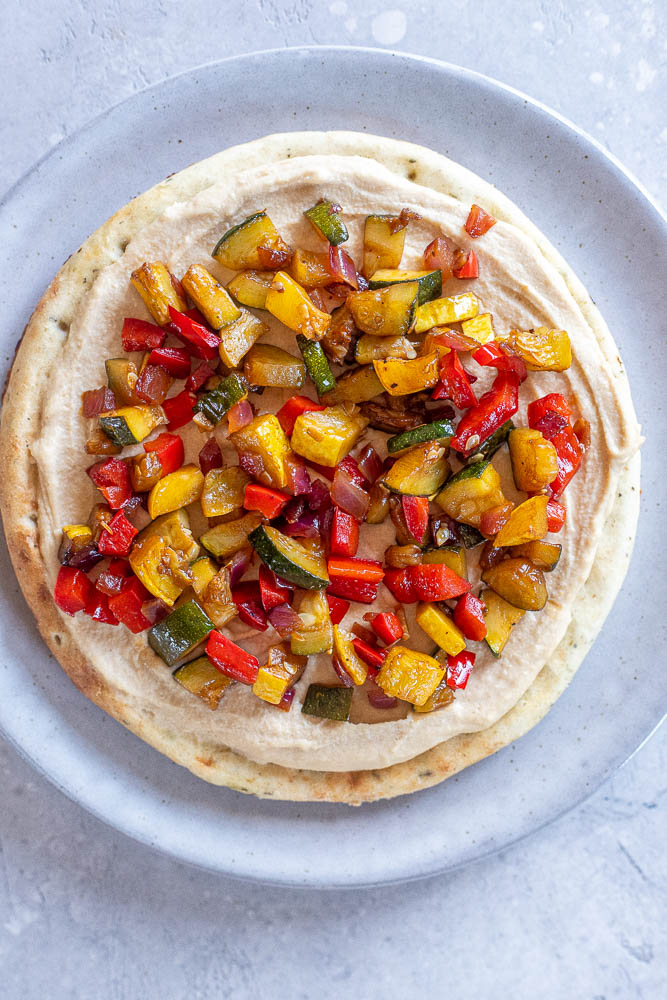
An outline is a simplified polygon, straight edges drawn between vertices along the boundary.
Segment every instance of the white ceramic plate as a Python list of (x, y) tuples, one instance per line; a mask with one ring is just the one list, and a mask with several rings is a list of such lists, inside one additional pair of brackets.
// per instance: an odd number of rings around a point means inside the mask
[(194, 70), (135, 95), (56, 147), (8, 195), (1, 210), (4, 251), (1, 261), (3, 364), (6, 373), (22, 329), (53, 274), (68, 255), (117, 208), (170, 173), (230, 145), (270, 133), (298, 129), (355, 129), (415, 141), (446, 154), (487, 178), (512, 198), (558, 247), (587, 286), (608, 321), (627, 365), (640, 417), (649, 434), (643, 457), (643, 508), (634, 558), (624, 588), (594, 647), (570, 687), (542, 723), (520, 741), (432, 790), (360, 808), (267, 802), (205, 784), (140, 741), (80, 695), (42, 644), (3, 550), (0, 559), (5, 601), (0, 618), (0, 727), (17, 748), (63, 792), (118, 829), (177, 858), (236, 877), (319, 887), (384, 883), (446, 871), (509, 845), (579, 803), (634, 751), (662, 719), (667, 693), (664, 653), (664, 574), (644, 575), (667, 551), (665, 520), (659, 506), (664, 480), (664, 348), (660, 331), (667, 311), (666, 287), (659, 277), (667, 242), (664, 219), (632, 179), (597, 144), (544, 107), (484, 77), (453, 66), (385, 51), (318, 47), (255, 53)]

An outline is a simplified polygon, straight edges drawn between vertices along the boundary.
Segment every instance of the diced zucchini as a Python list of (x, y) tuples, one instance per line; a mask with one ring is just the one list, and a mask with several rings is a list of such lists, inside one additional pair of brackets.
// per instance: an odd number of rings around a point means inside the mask
[(423, 706), (445, 676), (445, 667), (434, 658), (400, 645), (396, 645), (387, 650), (387, 655), (376, 679), (377, 683), (387, 695), (406, 701), (418, 706)]
[(148, 635), (149, 645), (164, 661), (168, 666), (172, 666), (202, 643), (215, 626), (196, 601), (190, 600), (170, 612), (168, 616), (149, 630)]
[(467, 524), (460, 521), (457, 525), (457, 529), (460, 536), (466, 549), (469, 550), (483, 543), (487, 540), (476, 527)]
[(449, 464), (446, 458), (444, 449), (438, 441), (431, 440), (413, 447), (401, 454), (384, 476), (383, 483), (386, 488), (393, 492), (406, 495), (431, 497), (438, 493), (450, 472)]
[(341, 210), (339, 205), (327, 199), (323, 199), (303, 213), (313, 226), (318, 234), (324, 237), (331, 245), (336, 246), (348, 240), (349, 236), (348, 231), (339, 214)]
[(417, 282), (408, 282), (391, 285), (385, 288), (351, 293), (347, 299), (347, 305), (358, 328), (363, 332), (379, 336), (395, 337), (406, 335), (413, 326), (417, 309), (419, 287)]
[(430, 549), (424, 552), (422, 558), (422, 563), (427, 564), (443, 564), (447, 566), (454, 572), (463, 579), (467, 579), (467, 567), (466, 550), (464, 546), (455, 545), (451, 546), (443, 546), (439, 548)]
[(235, 372), (220, 381), (216, 388), (203, 394), (195, 405), (195, 412), (202, 412), (214, 425), (219, 422), (232, 406), (246, 398), (248, 394), (248, 389), (244, 378)]
[(100, 428), (114, 444), (122, 446), (135, 444), (143, 441), (158, 425), (166, 423), (166, 417), (161, 406), (128, 406), (103, 414), (98, 417)]
[(478, 461), (477, 456), (481, 456), (485, 459), (489, 461), (507, 439), (514, 426), (512, 419), (506, 421), (503, 425), (481, 444), (473, 457)]
[(518, 556), (528, 559), (533, 565), (542, 570), (548, 572), (552, 571), (558, 563), (561, 555), (562, 548), (561, 544), (539, 540), (535, 540), (513, 547), (512, 554)]
[(482, 512), (506, 502), (502, 491), (500, 478), (492, 465), (486, 461), (480, 461), (464, 468), (450, 479), (436, 498), (437, 502), (450, 517), (478, 528)]
[(495, 334), (492, 317), (490, 313), (483, 313), (462, 322), (461, 327), (463, 335), (475, 341), (481, 345), (485, 344), (495, 339)]
[(200, 540), (205, 549), (218, 559), (227, 558), (243, 548), (247, 548), (250, 535), (263, 520), (262, 515), (257, 512), (250, 512), (239, 519), (218, 524), (201, 535)]
[(446, 678), (445, 676), (433, 693), (422, 706), (413, 705), (413, 711), (420, 713), (428, 713), (445, 707), (453, 702), (455, 697), (453, 690), (446, 684)]
[(280, 254), (289, 252), (290, 248), (282, 239), (264, 210), (249, 217), (226, 232), (215, 246), (212, 255), (224, 267), (234, 270), (266, 268), (268, 264), (262, 258), (259, 252), (260, 247), (278, 252)]
[(164, 325), (170, 322), (169, 306), (180, 312), (185, 310), (186, 304), (176, 289), (172, 276), (165, 264), (158, 261), (151, 263), (144, 263), (131, 273), (131, 283), (139, 293), (152, 317), (160, 325)]
[(527, 500), (515, 507), (507, 521), (495, 537), (494, 546), (498, 547), (519, 545), (524, 543), (544, 538), (548, 532), (547, 510), (548, 498), (544, 495), (538, 495)]
[(235, 304), (228, 293), (207, 269), (200, 265), (191, 265), (186, 272), (182, 279), (182, 285), (189, 297), (204, 316), (211, 329), (218, 330), (241, 317), (241, 311)]
[(393, 337), (382, 337), (371, 334), (363, 334), (355, 343), (355, 360), (361, 364), (369, 364), (376, 360), (382, 360), (388, 358), (411, 360), (416, 357), (417, 353), (413, 344), (408, 338), (403, 336)]
[(374, 361), (373, 365), (376, 373), (385, 391), (394, 396), (407, 395), (418, 392), (436, 385), (439, 379), (438, 354), (435, 352), (423, 357), (418, 357), (412, 360), (391, 359)]
[(406, 229), (402, 228), (393, 233), (391, 223), (395, 221), (396, 217), (391, 215), (371, 215), (366, 218), (364, 232), (363, 272), (367, 279), (376, 274), (378, 270), (399, 268), (404, 248)]
[(171, 548), (167, 540), (158, 534), (140, 536), (134, 543), (129, 556), (129, 561), (134, 573), (151, 594), (171, 607), (190, 582), (190, 573), (183, 556)]
[(199, 498), (204, 484), (204, 477), (199, 467), (192, 464), (188, 464), (165, 476), (153, 487), (148, 496), (147, 506), (150, 517), (154, 519), (161, 515), (175, 511), (193, 502)]
[(491, 589), (486, 589), (480, 594), (480, 598), (486, 606), (485, 619), (487, 630), (485, 641), (493, 654), (499, 657), (509, 638), (512, 628), (523, 616), (526, 612), (511, 605)]
[(126, 358), (113, 358), (105, 361), (105, 366), (108, 385), (113, 392), (117, 402), (126, 405), (140, 405), (141, 401), (135, 392), (135, 388), (139, 373), (134, 362)]
[(520, 428), (511, 430), (508, 441), (514, 481), (518, 490), (525, 492), (538, 492), (554, 480), (558, 471), (558, 459), (556, 449), (552, 443), (544, 438), (540, 431), (527, 428)]
[(229, 292), (238, 302), (247, 307), (261, 309), (265, 308), (267, 295), (274, 276), (274, 272), (254, 270), (239, 271), (228, 283), (226, 287)]
[(417, 623), (428, 636), (443, 650), (449, 655), (456, 656), (465, 649), (465, 638), (463, 634), (450, 617), (436, 604), (425, 602), (418, 605), (416, 615)]
[(243, 506), (245, 489), (250, 480), (248, 474), (238, 466), (233, 467), (212, 469), (206, 474), (200, 500), (203, 517), (215, 517), (227, 515)]
[(288, 328), (295, 331), (311, 341), (320, 341), (331, 325), (331, 318), (329, 314), (317, 308), (304, 288), (285, 271), (277, 271), (266, 298), (266, 309)]
[(368, 423), (367, 419), (357, 412), (350, 412), (342, 405), (328, 407), (321, 411), (308, 411), (299, 415), (296, 419), (291, 438), (291, 444), (294, 451), (305, 458), (318, 464), (330, 467), (337, 466), (357, 442)]
[(368, 666), (356, 653), (353, 643), (354, 635), (336, 624), (333, 628), (333, 655), (347, 675), (352, 679), (355, 685), (360, 686), (366, 681), (368, 674)]
[(334, 389), (321, 396), (321, 401), (329, 406), (345, 402), (358, 403), (369, 401), (379, 395), (384, 391), (372, 365), (364, 365), (349, 372), (337, 380)]
[(242, 307), (240, 317), (220, 331), (221, 341), (219, 347), (220, 358), (227, 367), (234, 368), (238, 366), (243, 358), (257, 340), (269, 331), (268, 325), (246, 309)]
[(253, 346), (245, 357), (243, 369), (245, 377), (250, 385), (269, 387), (292, 388), (301, 388), (305, 381), (306, 370), (304, 362), (278, 347), (266, 343)]
[(525, 610), (538, 611), (545, 606), (548, 596), (545, 580), (542, 571), (531, 564), (528, 560), (517, 557), (504, 560), (483, 572), (482, 579), (500, 596), (514, 607)]
[(261, 459), (265, 474), (258, 477), (264, 483), (277, 489), (284, 489), (288, 482), (288, 472), (287, 463), (293, 456), (292, 448), (278, 419), (274, 414), (264, 414), (255, 417), (249, 424), (229, 436), (239, 455), (246, 453), (254, 455)]
[(479, 302), (476, 296), (470, 292), (465, 292), (454, 296), (439, 298), (418, 307), (416, 311), (415, 332), (420, 333), (426, 332), (435, 326), (441, 326), (473, 318), (479, 313)]
[(528, 370), (561, 372), (570, 367), (572, 360), (571, 347), (568, 333), (564, 330), (550, 329), (546, 327), (541, 327), (527, 331), (512, 330), (504, 341), (510, 348), (513, 353), (518, 355), (525, 361)]
[(252, 687), (253, 692), (256, 696), (270, 704), (279, 705), (285, 693), (293, 686), (303, 673), (307, 663), (307, 657), (298, 655), (288, 649), (284, 643), (269, 648), (266, 663), (259, 668), (257, 677)]
[(419, 287), (417, 304), (421, 305), (441, 295), (442, 289), (442, 272), (438, 270), (425, 271), (421, 270), (414, 271), (384, 268), (375, 272), (369, 280), (369, 289), (375, 289), (385, 287), (393, 284), (417, 281)]
[(352, 688), (337, 686), (330, 686), (319, 684), (310, 684), (302, 708), (302, 713), (330, 720), (342, 722), (348, 720), (352, 696)]
[(336, 388), (336, 381), (333, 375), (328, 361), (321, 344), (301, 334), (297, 334), (296, 341), (302, 354), (307, 371), (316, 388), (319, 396), (331, 391)]
[[(268, 525), (260, 525), (249, 534), (248, 539), (259, 557), (277, 576), (304, 589), (322, 589), (330, 583), (324, 559), (318, 555), (310, 552), (297, 540), (284, 535), (275, 528)], [(202, 536), (201, 542), (207, 547), (206, 536)]]
[(436, 440), (444, 446), (448, 445), (454, 433), (453, 425), (450, 420), (444, 419), (425, 424), (417, 426), (417, 427), (393, 436), (387, 440), (387, 447), (389, 454), (395, 454), (417, 445)]
[(187, 510), (179, 509), (153, 520), (137, 537), (136, 542), (150, 536), (160, 536), (174, 550), (181, 556), (185, 563), (189, 563), (199, 556), (200, 548), (192, 533)]
[(176, 669), (173, 674), (174, 679), (187, 690), (204, 701), (210, 709), (215, 710), (232, 680), (216, 668), (205, 654), (191, 661)]
[(310, 288), (321, 287), (331, 284), (333, 279), (328, 267), (329, 257), (328, 252), (319, 252), (297, 249), (293, 255), (289, 270), (293, 278), (302, 286)]
[(298, 612), (301, 622), (294, 630), (290, 638), (292, 652), (301, 656), (308, 656), (331, 651), (333, 642), (333, 634), (328, 603), (322, 590), (310, 590), (303, 596)]

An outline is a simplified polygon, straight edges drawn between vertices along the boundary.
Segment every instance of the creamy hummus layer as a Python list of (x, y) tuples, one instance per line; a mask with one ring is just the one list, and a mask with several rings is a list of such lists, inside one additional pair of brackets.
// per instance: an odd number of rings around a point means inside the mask
[[(478, 658), (467, 687), (448, 708), (425, 716), (408, 711), (404, 718), (357, 724), (336, 723), (301, 715), (300, 705), (309, 682), (337, 682), (328, 655), (311, 657), (291, 711), (285, 714), (259, 700), (244, 685), (233, 685), (215, 713), (175, 683), (162, 661), (150, 650), (144, 637), (77, 618), (79, 644), (93, 666), (101, 671), (147, 719), (159, 719), (163, 728), (198, 743), (224, 745), (256, 761), (310, 769), (338, 771), (385, 767), (411, 758), (450, 737), (487, 728), (518, 702), (563, 636), (577, 595), (588, 575), (613, 497), (616, 478), (625, 459), (639, 447), (639, 430), (595, 336), (562, 277), (521, 229), (501, 220), (474, 247), (480, 261), (480, 278), (473, 282), (450, 281), (443, 289), (443, 295), (473, 289), (500, 331), (544, 325), (568, 330), (575, 358), (566, 373), (532, 373), (521, 388), (517, 425), (525, 424), (526, 404), (547, 392), (560, 391), (572, 397), (591, 426), (592, 444), (566, 493), (567, 525), (558, 537), (564, 550), (556, 571), (548, 575), (549, 601), (543, 612), (527, 613), (516, 627), (499, 661), (481, 644), (470, 643)], [(321, 250), (321, 243), (301, 213), (325, 194), (341, 203), (350, 235), (348, 251), (360, 261), (364, 218), (371, 212), (397, 213), (407, 205), (423, 217), (408, 228), (402, 267), (418, 267), (425, 244), (441, 232), (466, 245), (462, 225), (470, 205), (417, 184), (364, 157), (317, 155), (289, 159), (231, 176), (184, 203), (175, 204), (134, 238), (119, 259), (100, 272), (72, 325), (59, 368), (51, 377), (39, 440), (33, 450), (40, 472), (40, 533), (43, 555), (55, 581), (61, 525), (85, 519), (98, 496), (84, 472), (91, 459), (84, 453), (89, 424), (80, 415), (80, 393), (105, 382), (104, 359), (123, 354), (120, 333), (125, 316), (149, 317), (129, 281), (130, 272), (143, 261), (162, 259), (179, 276), (193, 263), (203, 264), (225, 283), (232, 276), (209, 256), (223, 231), (263, 207), (290, 245)], [(389, 520), (382, 526), (363, 525), (359, 555), (381, 559), (395, 532)], [(228, 629), (230, 636), (261, 659), (268, 645), (281, 641), (271, 628), (262, 634), (237, 622)], [(272, 329), (265, 339), (298, 354), (293, 334), (264, 312), (260, 314)], [(274, 412), (291, 393), (270, 390), (252, 399), (259, 412)], [(414, 608), (407, 608), (411, 626), (410, 646), (431, 652), (433, 645), (414, 622)], [(508, 496), (515, 497), (505, 448), (494, 459)], [(189, 460), (193, 460), (205, 439), (191, 424), (183, 433)], [(216, 433), (228, 463), (237, 461), (222, 422)], [(381, 585), (373, 611), (396, 606), (392, 595)], [(344, 624), (360, 621), (368, 606), (353, 604)], [(470, 361), (482, 391), (489, 374)], [(362, 440), (384, 441), (386, 436), (370, 429)], [(304, 391), (316, 398), (312, 385)]]

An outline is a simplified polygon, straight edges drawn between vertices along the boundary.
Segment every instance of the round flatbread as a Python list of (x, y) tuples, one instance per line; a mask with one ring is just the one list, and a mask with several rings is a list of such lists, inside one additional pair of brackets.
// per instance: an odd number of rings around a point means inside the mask
[[(357, 133), (299, 133), (273, 136), (224, 151), (173, 176), (137, 198), (105, 223), (63, 267), (35, 310), (17, 354), (5, 398), (0, 446), (5, 470), (0, 496), (8, 546), (22, 587), (46, 641), (73, 681), (88, 697), (152, 745), (208, 781), (277, 799), (361, 802), (400, 794), (432, 785), (515, 740), (542, 717), (569, 682), (599, 630), (624, 577), (633, 541), (639, 501), (639, 432), (623, 367), (608, 329), (579, 280), (546, 239), (513, 204), (482, 179), (442, 156), (414, 145)], [(549, 582), (550, 600), (544, 611), (520, 624), (499, 663), (482, 662), (450, 710), (377, 724), (344, 725), (273, 710), (238, 686), (214, 714), (176, 684), (142, 637), (61, 614), (52, 602), (61, 525), (85, 517), (93, 501), (84, 474), (85, 423), (79, 415), (80, 391), (100, 384), (104, 358), (118, 354), (122, 316), (144, 314), (128, 285), (130, 271), (144, 260), (163, 259), (179, 274), (194, 261), (212, 267), (209, 254), (216, 237), (258, 208), (266, 208), (280, 231), (301, 239), (301, 212), (325, 193), (342, 201), (353, 244), (368, 211), (398, 211), (404, 204), (419, 211), (423, 220), (411, 228), (404, 266), (417, 266), (417, 252), (438, 230), (457, 237), (471, 202), (482, 204), (499, 222), (476, 246), (483, 272), (474, 289), (502, 325), (559, 325), (570, 331), (575, 358), (571, 372), (535, 378), (534, 395), (563, 390), (574, 395), (593, 428), (593, 445), (567, 492), (568, 517), (562, 564)]]

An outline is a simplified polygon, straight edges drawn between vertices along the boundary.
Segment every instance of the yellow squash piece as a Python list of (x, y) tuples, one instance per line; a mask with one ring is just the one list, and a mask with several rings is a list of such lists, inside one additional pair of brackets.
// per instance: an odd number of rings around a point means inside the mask
[(357, 403), (365, 402), (375, 398), (384, 391), (372, 365), (364, 365), (346, 374), (337, 380), (335, 388), (320, 397), (322, 403), (333, 405), (344, 402)]
[(525, 492), (538, 492), (552, 482), (558, 472), (557, 453), (553, 444), (545, 439), (540, 431), (527, 428), (519, 428), (511, 431), (508, 440), (513, 476), (518, 490)]
[(434, 440), (416, 445), (401, 453), (383, 478), (383, 485), (393, 492), (407, 495), (432, 497), (438, 492), (449, 475), (450, 467), (445, 454), (445, 450), (440, 441)]
[(131, 274), (131, 283), (138, 291), (153, 319), (160, 325), (164, 325), (170, 322), (169, 305), (181, 313), (188, 307), (175, 288), (170, 272), (164, 263), (158, 261), (151, 263), (144, 263)]
[(311, 461), (330, 467), (335, 467), (342, 461), (356, 443), (368, 423), (367, 419), (356, 412), (354, 407), (349, 406), (350, 412), (342, 405), (328, 407), (322, 411), (310, 411), (299, 415), (295, 422), (291, 440), (293, 451)]
[(137, 493), (147, 492), (154, 487), (161, 477), (162, 473), (162, 465), (156, 452), (145, 452), (137, 455), (132, 458), (130, 465), (130, 475), (133, 488)]
[(243, 507), (245, 489), (250, 480), (248, 474), (238, 466), (233, 466), (228, 468), (212, 469), (206, 475), (200, 499), (202, 514), (206, 517), (216, 517), (226, 515)]
[(475, 341), (481, 345), (485, 344), (495, 339), (495, 334), (492, 317), (490, 313), (483, 313), (461, 323), (461, 328), (463, 335)]
[(463, 634), (454, 623), (452, 619), (436, 604), (425, 602), (418, 605), (416, 615), (417, 622), (426, 634), (443, 650), (449, 655), (456, 656), (465, 649), (465, 638)]
[(287, 690), (293, 686), (303, 673), (307, 662), (307, 657), (296, 655), (287, 648), (285, 644), (269, 647), (267, 662), (259, 668), (257, 678), (252, 687), (253, 692), (256, 696), (269, 703), (275, 705), (279, 705)]
[(535, 540), (517, 546), (512, 549), (512, 555), (526, 558), (536, 567), (546, 572), (552, 571), (558, 563), (561, 555), (562, 545), (558, 543), (547, 542), (540, 540)]
[(213, 710), (217, 708), (221, 699), (233, 681), (216, 668), (206, 656), (201, 656), (178, 668), (173, 674), (174, 679), (187, 690), (201, 699)]
[(245, 270), (240, 272), (231, 279), (226, 286), (231, 295), (242, 305), (252, 308), (264, 309), (268, 292), (274, 276), (274, 271)]
[(228, 293), (207, 269), (200, 265), (192, 265), (188, 269), (182, 279), (182, 286), (196, 306), (204, 316), (208, 324), (215, 330), (219, 330), (240, 317), (241, 311), (235, 304)]
[(413, 706), (414, 711), (418, 713), (426, 713), (434, 711), (447, 706), (453, 702), (455, 697), (452, 689), (447, 685), (445, 676), (433, 693), (422, 706)]
[(253, 346), (245, 357), (243, 368), (245, 378), (250, 385), (257, 386), (296, 389), (300, 388), (304, 385), (306, 374), (306, 368), (303, 360), (274, 345), (266, 344), (258, 344)]
[(569, 336), (566, 331), (544, 327), (540, 327), (529, 331), (512, 330), (504, 341), (514, 353), (521, 357), (529, 370), (561, 372), (569, 368), (572, 360), (571, 348)]
[(435, 386), (439, 380), (438, 359), (438, 353), (434, 352), (425, 356), (410, 360), (390, 359), (372, 361), (375, 371), (385, 391), (394, 396), (412, 394)]
[(336, 624), (333, 628), (333, 655), (338, 661), (340, 665), (357, 686), (363, 685), (368, 675), (368, 667), (355, 651), (353, 643), (354, 635)]
[(240, 317), (220, 331), (221, 341), (219, 347), (219, 353), (222, 361), (228, 368), (237, 368), (243, 358), (260, 337), (267, 333), (269, 329), (268, 325), (246, 309), (242, 308)]
[(416, 357), (417, 353), (412, 342), (406, 336), (386, 337), (381, 337), (370, 334), (363, 334), (357, 341), (355, 345), (355, 360), (361, 364), (369, 364), (376, 360), (381, 360), (389, 358), (410, 360)]
[(136, 395), (135, 388), (139, 373), (136, 364), (128, 358), (113, 358), (105, 361), (105, 366), (108, 386), (113, 391), (116, 402), (125, 405), (143, 405), (143, 401)]
[(92, 539), (92, 530), (88, 525), (76, 524), (69, 524), (62, 527), (63, 535), (70, 541), (76, 540), (83, 545)]
[(204, 593), (202, 606), (209, 617), (218, 628), (222, 628), (232, 619), (238, 615), (238, 609), (232, 597), (230, 581), (230, 572), (228, 566), (222, 566), (215, 574), (209, 582)]
[(204, 556), (195, 560), (191, 567), (192, 581), (193, 588), (199, 599), (203, 598), (211, 581), (216, 575), (219, 569), (218, 565), (209, 557)]
[(148, 535), (136, 540), (130, 553), (129, 560), (132, 570), (149, 592), (171, 607), (191, 581), (190, 575), (179, 554), (172, 549), (161, 535)]
[(317, 308), (303, 287), (284, 271), (277, 271), (266, 298), (266, 309), (288, 328), (301, 334), (310, 340), (318, 341), (324, 336), (331, 324), (331, 318), (329, 314)]
[(515, 607), (502, 598), (493, 589), (486, 589), (479, 595), (486, 608), (484, 615), (487, 632), (485, 640), (490, 650), (495, 656), (499, 657), (509, 638), (513, 626), (524, 616), (525, 612)]
[(391, 223), (395, 221), (396, 217), (391, 215), (371, 215), (366, 218), (364, 232), (363, 265), (363, 272), (366, 278), (370, 278), (379, 269), (395, 269), (399, 267), (403, 252), (406, 234), (405, 228), (392, 232)]
[(227, 558), (236, 552), (249, 547), (248, 538), (249, 534), (263, 522), (263, 516), (257, 512), (250, 512), (241, 518), (219, 524), (202, 534), (200, 540), (205, 549), (218, 559)]
[(199, 498), (201, 494), (204, 482), (204, 477), (199, 467), (192, 464), (184, 466), (160, 480), (149, 493), (148, 500), (148, 513), (152, 519), (186, 506)]
[(528, 499), (514, 508), (509, 518), (495, 537), (493, 543), (495, 547), (520, 545), (527, 542), (544, 538), (548, 534), (547, 511), (548, 498), (544, 495), (539, 495)]
[(265, 484), (282, 490), (287, 484), (287, 463), (293, 454), (288, 440), (277, 417), (273, 414), (264, 414), (254, 418), (252, 422), (230, 436), (239, 454), (250, 453), (261, 458), (265, 473), (265, 477), (260, 477)]
[(149, 536), (161, 536), (167, 544), (179, 554), (183, 563), (189, 563), (196, 559), (200, 552), (200, 548), (192, 533), (187, 511), (182, 509), (163, 515), (152, 522), (137, 536), (137, 541)]
[(167, 422), (162, 406), (154, 406), (140, 405), (124, 407), (101, 414), (98, 419), (102, 430), (114, 444), (122, 446), (140, 443), (158, 426)]
[(390, 648), (379, 673), (376, 678), (376, 682), (388, 696), (396, 697), (417, 706), (423, 706), (444, 678), (446, 668), (434, 658), (399, 645)]
[(524, 558), (509, 558), (484, 571), (481, 578), (501, 597), (516, 608), (533, 611), (539, 611), (546, 605), (548, 595), (543, 572)]
[(425, 564), (443, 564), (447, 566), (454, 572), (463, 579), (467, 579), (467, 567), (466, 550), (464, 546), (458, 546), (444, 547), (428, 550), (423, 553), (421, 561)]
[[(304, 594), (300, 604), (298, 614), (302, 624), (296, 626), (291, 636), (291, 649), (293, 653), (304, 656), (314, 655), (325, 652), (331, 652), (333, 641), (333, 635), (329, 607), (324, 592), (320, 590), (310, 590)], [(326, 569), (325, 565), (320, 565), (320, 569)]]
[(433, 300), (418, 307), (416, 313), (415, 333), (425, 332), (436, 326), (442, 326), (476, 317), (479, 312), (479, 302), (476, 296), (471, 292), (467, 292), (448, 297), (444, 297)]
[(302, 286), (310, 288), (325, 286), (332, 283), (333, 279), (328, 267), (329, 259), (329, 252), (312, 251), (297, 249), (293, 255), (289, 270), (292, 277)]
[(436, 501), (448, 515), (455, 520), (478, 527), (482, 513), (492, 508), (507, 503), (502, 491), (500, 478), (492, 464), (485, 462), (480, 462), (470, 466), (452, 478), (438, 495)]

